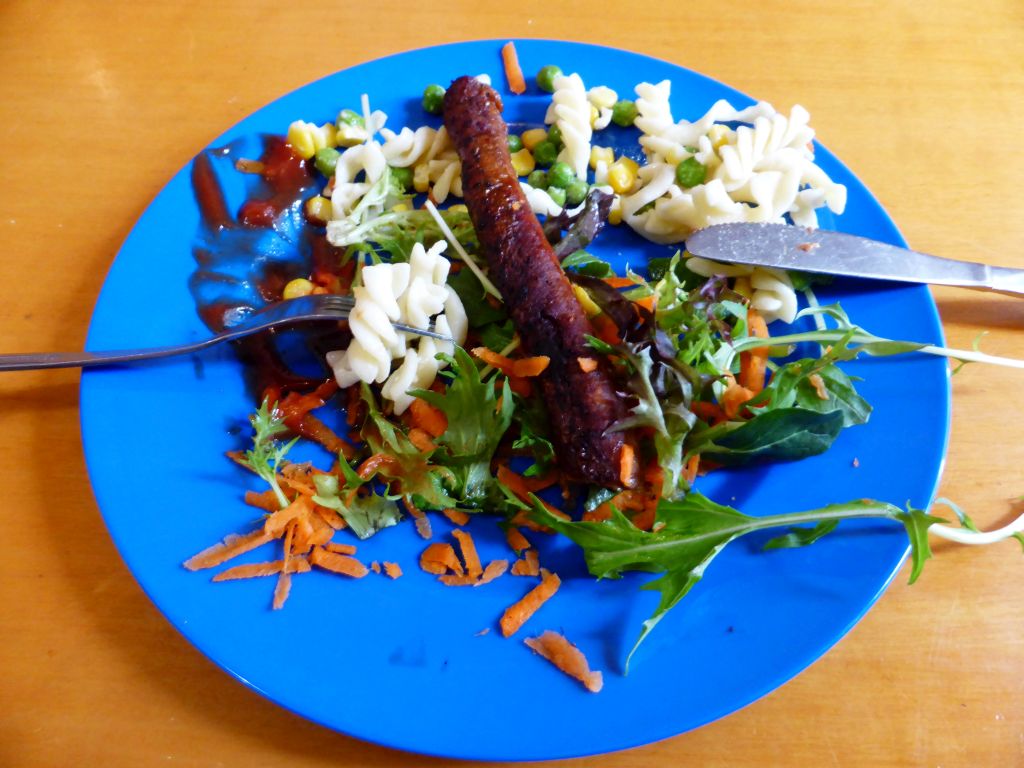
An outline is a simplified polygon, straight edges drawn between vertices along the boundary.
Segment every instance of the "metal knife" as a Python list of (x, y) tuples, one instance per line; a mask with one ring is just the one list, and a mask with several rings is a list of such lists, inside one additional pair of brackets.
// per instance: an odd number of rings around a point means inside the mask
[(686, 249), (690, 254), (715, 261), (863, 278), (964, 287), (1024, 297), (1024, 270), (1000, 267), (939, 257), (844, 233), (782, 224), (748, 223), (728, 223), (708, 227), (691, 234), (686, 241)]

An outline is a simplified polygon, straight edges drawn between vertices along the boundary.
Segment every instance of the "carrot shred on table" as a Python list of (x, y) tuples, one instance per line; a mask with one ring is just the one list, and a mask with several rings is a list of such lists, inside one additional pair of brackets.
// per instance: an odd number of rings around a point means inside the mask
[(311, 564), (336, 573), (356, 578), (361, 578), (367, 575), (369, 571), (363, 563), (353, 557), (329, 552), (320, 547), (314, 547), (309, 556)]
[(474, 585), (479, 586), (489, 583), (502, 575), (508, 570), (509, 562), (504, 559), (490, 561)]
[(355, 545), (335, 543), (336, 542), (329, 542), (323, 547), (329, 552), (345, 555), (354, 555), (358, 549)]
[(596, 359), (591, 357), (578, 357), (577, 361), (580, 368), (583, 372), (588, 373), (595, 371), (598, 367), (598, 363)]
[[(284, 566), (284, 560), (245, 564), (232, 567), (215, 575), (211, 581), (218, 582), (262, 577), (280, 574)], [(301, 557), (293, 557), (289, 562), (289, 571), (293, 573), (306, 573), (312, 570), (307, 560)]]
[(421, 569), (429, 573), (438, 574), (444, 574), (450, 570), (457, 575), (463, 575), (465, 571), (451, 544), (438, 542), (428, 546), (420, 556), (420, 563)]
[(425, 431), (432, 437), (436, 438), (441, 436), (448, 428), (447, 417), (443, 411), (429, 403), (419, 398), (414, 398), (407, 411), (410, 417), (410, 422), (413, 427), (417, 427)]
[(603, 688), (603, 677), (601, 671), (591, 671), (588, 662), (582, 652), (562, 635), (547, 629), (539, 636), (535, 638), (525, 638), (524, 643), (536, 653), (552, 663), (561, 671), (578, 680), (590, 691), (596, 693)]
[(526, 82), (521, 68), (519, 64), (516, 50), (513, 42), (510, 41), (503, 46), (501, 51), (505, 73), (509, 88), (512, 93), (519, 95), (526, 91)]
[(370, 565), (370, 570), (376, 574), (381, 574), (381, 569), (380, 565), (378, 561), (373, 561)]
[(244, 502), (249, 505), (271, 513), (275, 512), (281, 508), (275, 492), (271, 489), (266, 490), (268, 491), (260, 492), (249, 490), (245, 492)]
[(442, 510), (442, 514), (453, 523), (456, 525), (465, 525), (469, 522), (470, 516), (465, 511), (452, 508)]
[(429, 521), (424, 512), (418, 509), (408, 496), (403, 496), (403, 502), (410, 515), (413, 517), (416, 530), (419, 535), (424, 539), (430, 539), (432, 535), (432, 528)]
[(482, 574), (483, 570), (472, 536), (468, 532), (461, 529), (456, 529), (451, 532), (459, 544), (460, 550), (467, 575), (478, 577)]
[(439, 577), (440, 581), (447, 586), (472, 586), (477, 583), (478, 577), (467, 574), (444, 574)]
[(192, 571), (211, 568), (221, 564), (235, 557), (271, 541), (273, 537), (267, 534), (263, 529), (259, 528), (245, 535), (230, 534), (220, 542), (198, 553), (184, 563), (184, 567)]
[(500, 624), (503, 636), (508, 637), (515, 633), (541, 606), (557, 592), (560, 584), (559, 576), (541, 568), (541, 582), (517, 602), (507, 608), (500, 619)]
[(506, 530), (506, 539), (511, 549), (518, 554), (530, 548), (530, 543), (518, 528), (509, 526)]
[(536, 576), (540, 573), (538, 552), (535, 550), (529, 549), (524, 552), (522, 557), (513, 563), (511, 573), (517, 576)]
[(396, 579), (402, 576), (403, 574), (401, 567), (397, 563), (384, 561), (383, 566), (386, 575), (392, 579)]
[(312, 508), (312, 503), (306, 496), (300, 496), (287, 506), (271, 514), (264, 522), (263, 529), (267, 535), (276, 538), (283, 534), (287, 525), (292, 521), (308, 514)]

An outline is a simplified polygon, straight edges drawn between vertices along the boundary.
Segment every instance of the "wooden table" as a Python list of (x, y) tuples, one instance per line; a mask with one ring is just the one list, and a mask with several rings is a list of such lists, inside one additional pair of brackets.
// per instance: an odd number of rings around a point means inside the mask
[[(9, 352), (80, 347), (104, 273), (136, 218), (169, 177), (226, 126), (299, 85), (341, 68), (396, 51), (436, 43), (486, 37), (563, 37), (635, 49), (691, 67), (785, 108), (798, 101), (810, 110), (820, 138), (859, 174), (891, 213), (912, 245), (922, 250), (1024, 268), (1024, 149), (1024, 6), (1017, 0), (961, 0), (818, 3), (808, 0), (666, 4), (666, 10), (622, 14), (612, 4), (523, 0), (493, 9), (480, 1), (450, 0), (441, 10), (409, 4), (269, 3), (233, 0), (132, 3), (8, 2), (0, 5), (0, 243), (0, 349)], [(0, 766), (273, 766), (440, 765), (444, 762), (393, 752), (326, 731), (273, 705), (227, 677), (197, 652), (158, 614), (126, 571), (104, 529), (88, 484), (79, 437), (76, 371), (0, 375), (0, 417), (8, 539), (0, 563)], [(718, 766), (1024, 766), (1024, 562), (1013, 542), (978, 550), (942, 546), (919, 584), (909, 589), (902, 577), (848, 637), (813, 667), (765, 699), (715, 724), (660, 744), (578, 763), (598, 766), (677, 765)], [(941, 494), (955, 498), (988, 525), (1008, 518), (1024, 489), (1020, 371), (971, 365), (954, 379), (954, 425)], [(1024, 357), (1024, 301), (960, 291), (935, 290), (950, 345), (967, 348), (984, 329), (986, 351)]]

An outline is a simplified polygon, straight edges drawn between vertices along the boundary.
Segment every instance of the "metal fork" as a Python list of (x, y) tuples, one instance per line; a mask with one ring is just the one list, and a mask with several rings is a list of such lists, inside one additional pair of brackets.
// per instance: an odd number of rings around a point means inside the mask
[[(0, 355), (0, 372), (7, 371), (74, 367), (92, 367), (122, 363), (130, 363), (194, 352), (220, 343), (237, 339), (275, 327), (310, 321), (335, 321), (346, 319), (354, 306), (354, 300), (351, 296), (329, 295), (313, 295), (278, 302), (239, 318), (226, 330), (208, 339), (192, 343), (143, 349), (63, 353), (32, 353)], [(448, 336), (398, 323), (391, 323), (396, 330), (452, 342)]]

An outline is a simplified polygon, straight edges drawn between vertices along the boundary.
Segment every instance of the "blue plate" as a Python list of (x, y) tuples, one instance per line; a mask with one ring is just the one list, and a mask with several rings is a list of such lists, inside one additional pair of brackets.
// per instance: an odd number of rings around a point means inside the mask
[[(623, 677), (622, 662), (657, 595), (639, 590), (645, 576), (598, 583), (586, 575), (579, 552), (558, 540), (542, 541), (541, 562), (562, 574), (563, 588), (515, 639), (501, 639), (495, 619), (532, 586), (531, 579), (507, 576), (479, 589), (444, 588), (416, 566), (424, 543), (406, 522), (359, 546), (362, 560), (397, 560), (406, 572), (398, 581), (372, 576), (356, 581), (319, 572), (297, 577), (284, 611), (270, 611), (273, 579), (212, 584), (209, 572), (189, 573), (180, 563), (229, 533), (249, 529), (257, 516), (240, 495), (260, 483), (222, 456), (246, 442), (245, 419), (253, 405), (231, 348), (220, 348), (192, 357), (127, 368), (88, 371), (83, 377), (81, 403), (85, 450), (97, 501), (116, 545), (139, 583), (169, 620), (208, 657), (254, 690), (306, 717), (355, 737), (402, 749), (460, 758), (522, 760), (578, 756), (627, 748), (682, 733), (735, 711), (788, 681), (835, 644), (879, 596), (907, 554), (906, 536), (897, 525), (844, 523), (839, 532), (806, 549), (760, 552), (764, 539), (741, 540), (728, 548), (684, 602), (657, 626)], [(800, 510), (865, 496), (925, 506), (933, 497), (949, 431), (948, 367), (939, 359), (860, 360), (848, 366), (875, 410), (868, 425), (846, 430), (826, 455), (794, 463), (715, 473), (701, 480), (701, 491), (753, 514)], [(99, 297), (87, 344), (93, 350), (165, 344), (206, 337), (189, 285), (199, 221), (186, 167), (160, 193), (124, 243)], [(486, 41), (418, 50), (357, 66), (301, 88), (242, 121), (210, 145), (216, 147), (284, 131), (293, 119), (328, 121), (343, 107), (357, 107), (364, 91), (395, 128), (427, 122), (417, 100), (425, 84), (486, 72), (504, 89), (498, 42)], [(715, 81), (665, 62), (619, 50), (560, 42), (521, 41), (516, 44), (525, 73), (553, 62), (627, 95), (637, 82), (672, 79), (674, 116), (696, 118), (720, 97), (745, 106), (751, 99)], [(821, 293), (822, 301), (840, 300), (855, 321), (880, 335), (942, 343), (938, 314), (926, 288), (839, 282)], [(903, 245), (897, 229), (870, 193), (832, 154), (818, 147), (820, 166), (849, 189), (848, 210), (833, 223), (839, 229)], [(520, 636), (549, 628), (563, 631), (606, 676), (601, 694), (591, 695), (526, 649)], [(671, 252), (641, 240), (622, 227), (603, 233), (593, 250), (621, 267)], [(532, 87), (525, 96), (505, 98), (507, 119), (538, 122), (548, 97)], [(485, 560), (509, 555), (496, 526), (486, 518), (471, 525)], [(240, 204), (243, 183), (225, 171), (229, 203)], [(447, 538), (448, 524), (437, 518), (434, 539)], [(248, 562), (277, 556), (256, 551)]]

